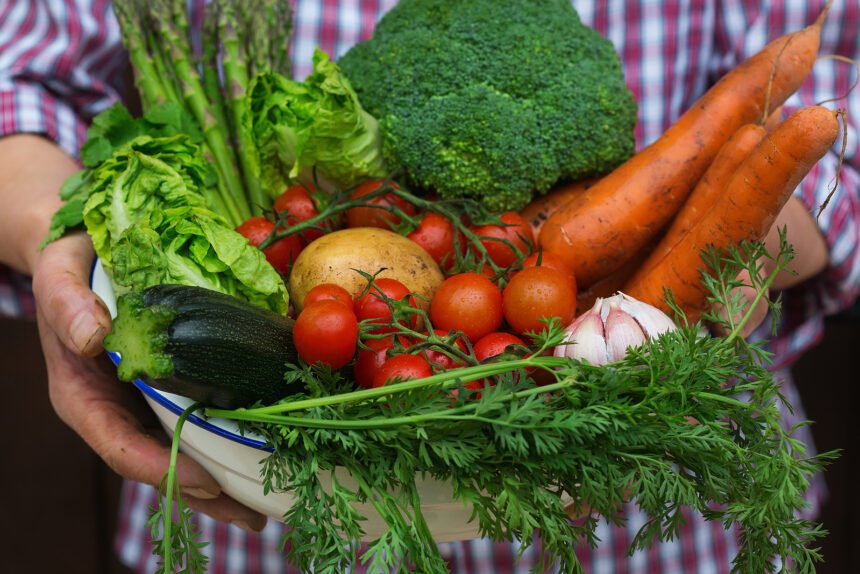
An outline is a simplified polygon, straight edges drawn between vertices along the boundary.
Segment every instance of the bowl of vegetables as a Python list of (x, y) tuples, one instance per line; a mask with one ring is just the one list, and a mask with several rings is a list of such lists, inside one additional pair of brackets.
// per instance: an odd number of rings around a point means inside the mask
[[(687, 506), (720, 523), (741, 522), (745, 571), (765, 571), (774, 553), (807, 565), (812, 557), (805, 544), (817, 534), (796, 516), (810, 474), (821, 469), (785, 432), (774, 404), (781, 399), (762, 348), (738, 335), (750, 311), (731, 295), (739, 271), (747, 271), (760, 298), (774, 277), (759, 279), (757, 261), (767, 255), (756, 241), (802, 175), (832, 142), (831, 129), (803, 131), (816, 139), (802, 168), (772, 162), (758, 147), (741, 168), (778, 170), (768, 205), (713, 246), (717, 222), (696, 222), (677, 247), (660, 244), (661, 231), (682, 220), (685, 199), (714, 165), (731, 135), (797, 90), (816, 51), (798, 52), (801, 41), (780, 38), (710, 91), (653, 147), (634, 154), (635, 105), (610, 42), (585, 28), (567, 3), (520, 11), (532, 21), (514, 29), (483, 2), (402, 2), (379, 23), (381, 33), (341, 58), (342, 67), (317, 50), (312, 74), (303, 81), (289, 79), (283, 51), (252, 49), (244, 66), (217, 34), (236, 28), (238, 2), (219, 2), (204, 42), (224, 69), (173, 68), (164, 58), (164, 41), (187, 63), (194, 53), (180, 9), (146, 35), (139, 30), (165, 17), (160, 3), (115, 3), (137, 72), (144, 114), (137, 118), (118, 105), (96, 117), (81, 155), (85, 169), (67, 181), (48, 241), (85, 227), (98, 255), (91, 286), (110, 307), (115, 323), (104, 343), (122, 380), (135, 383), (173, 440), (172, 458), (181, 449), (209, 471), (230, 497), (285, 523), (292, 561), (303, 571), (347, 571), (361, 542), (370, 543), (363, 558), (383, 570), (445, 571), (436, 542), (481, 536), (530, 544), (536, 533), (564, 572), (579, 571), (571, 540), (595, 540), (598, 515), (612, 516), (630, 499), (650, 518), (635, 539), (641, 547), (672, 531)], [(724, 338), (701, 337), (698, 324), (714, 301), (728, 309)], [(599, 183), (573, 182), (534, 201), (528, 223), (518, 212), (534, 196), (569, 178), (600, 176)], [(346, 291), (346, 301), (309, 302), (325, 284)], [(793, 70), (749, 82), (750, 69), (771, 71), (781, 55)], [(769, 137), (789, 141), (803, 121), (788, 119)], [(162, 512), (164, 558), (169, 561), (172, 543), (170, 512)], [(171, 464), (163, 493), (182, 507)], [(269, 32), (286, 46), (287, 22), (272, 17)], [(438, 57), (440, 44), (451, 48), (442, 74), (425, 62)], [(522, 45), (548, 61), (520, 67)], [(817, 107), (809, 113), (825, 128), (836, 119)], [(633, 287), (644, 302), (608, 293)], [(730, 198), (707, 214), (734, 213)], [(467, 23), (427, 33), (426, 27), (448, 21)], [(791, 249), (782, 245), (776, 268), (784, 269)], [(649, 252), (659, 261), (638, 262), (633, 255)], [(513, 86), (551, 86), (518, 94)], [(194, 96), (176, 98), (179, 84)], [(704, 108), (718, 115), (700, 122)], [(814, 26), (797, 34), (818, 37)]]
[[(187, 424), (183, 425), (179, 444), (181, 451), (203, 466), (222, 487), (223, 492), (245, 505), (276, 520), (283, 520), (285, 513), (295, 504), (295, 496), (285, 492), (265, 492), (263, 486), (263, 459), (272, 452), (263, 435), (242, 429), (236, 420), (191, 413), (187, 417)], [(453, 498), (450, 482), (435, 480), (431, 477), (423, 477), (416, 480), (421, 500), (421, 511), (437, 541), (462, 540), (478, 537), (478, 525), (470, 520), (471, 510), (461, 502)], [(187, 397), (154, 388), (139, 378), (134, 382), (168, 434), (172, 435), (176, 429), (178, 420), (195, 401)], [(90, 278), (91, 287), (103, 300), (115, 318), (117, 311), (114, 289), (109, 278), (100, 262), (96, 260)], [(370, 503), (356, 504), (356, 511), (365, 517), (363, 539), (368, 540), (378, 539), (388, 527)], [(355, 489), (355, 482), (342, 467), (335, 470), (336, 481)], [(117, 366), (122, 359), (117, 352), (108, 352), (111, 359)]]

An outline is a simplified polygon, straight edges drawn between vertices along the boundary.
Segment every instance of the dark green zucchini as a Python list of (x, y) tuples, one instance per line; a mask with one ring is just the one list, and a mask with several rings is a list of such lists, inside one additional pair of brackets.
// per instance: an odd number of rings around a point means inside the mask
[(141, 379), (154, 388), (184, 396), (208, 405), (224, 408), (238, 408), (259, 402), (270, 403), (301, 390), (297, 384), (288, 387), (284, 380), (287, 363), (296, 363), (297, 357), (292, 338), (293, 320), (225, 294), (202, 288), (182, 285), (157, 285), (142, 292), (122, 295), (117, 302), (117, 313), (112, 330), (105, 338), (104, 345), (107, 350), (119, 353), (118, 377), (126, 381)]

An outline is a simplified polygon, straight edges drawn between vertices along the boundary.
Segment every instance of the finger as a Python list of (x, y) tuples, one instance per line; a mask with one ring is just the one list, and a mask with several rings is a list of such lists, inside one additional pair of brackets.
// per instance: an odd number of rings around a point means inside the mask
[(111, 321), (109, 312), (103, 301), (89, 289), (89, 275), (94, 257), (90, 241), (85, 234), (79, 233), (49, 244), (40, 254), (33, 273), (33, 291), (39, 308), (47, 323), (66, 347), (81, 356), (94, 356), (101, 352), (103, 336), (110, 330)]
[[(145, 426), (139, 417), (140, 409), (139, 392), (132, 386), (112, 378), (101, 369), (96, 360), (82, 358), (69, 351), (50, 330), (42, 335), (42, 345), (47, 361), (51, 402), (60, 418), (80, 435), (112, 469), (124, 477), (154, 485), (159, 484), (168, 467), (170, 451), (166, 436), (153, 422), (154, 417), (149, 417), (149, 426)], [(181, 484), (208, 492), (214, 497), (220, 494), (220, 488), (212, 477), (200, 466), (183, 456), (178, 465)], [(41, 327), (44, 319), (40, 312), (38, 319)]]
[[(756, 302), (757, 291), (751, 284), (750, 276), (748, 270), (741, 270), (735, 279), (742, 284), (734, 289), (732, 296), (739, 294), (748, 304), (743, 310), (731, 318), (730, 325), (737, 325), (747, 313), (751, 314), (739, 332), (740, 337), (747, 338), (763, 322), (768, 312), (768, 306), (767, 293)], [(710, 326), (712, 331), (716, 336), (727, 336), (731, 330), (724, 324), (715, 324)], [(719, 316), (728, 319), (728, 310), (721, 305), (714, 308)], [(750, 311), (749, 306), (755, 301), (755, 305)]]
[(247, 531), (258, 532), (264, 528), (267, 522), (267, 517), (248, 508), (223, 493), (215, 499), (200, 499), (185, 493), (182, 498), (191, 509), (197, 512), (201, 512), (217, 520), (230, 523)]

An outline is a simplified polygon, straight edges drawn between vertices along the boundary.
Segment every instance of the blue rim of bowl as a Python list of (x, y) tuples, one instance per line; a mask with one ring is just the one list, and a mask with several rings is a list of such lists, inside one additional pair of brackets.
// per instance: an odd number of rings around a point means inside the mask
[[(187, 420), (191, 423), (224, 438), (255, 449), (267, 451), (271, 450), (264, 442), (235, 433), (213, 424), (207, 419), (192, 413)], [(179, 416), (184, 412), (183, 408), (143, 381), (137, 378), (133, 383), (142, 393), (177, 416)], [(95, 270), (99, 260), (95, 258), (90, 271), (89, 284), (92, 289)], [(118, 353), (107, 351), (109, 357), (115, 366), (119, 364), (121, 359)]]

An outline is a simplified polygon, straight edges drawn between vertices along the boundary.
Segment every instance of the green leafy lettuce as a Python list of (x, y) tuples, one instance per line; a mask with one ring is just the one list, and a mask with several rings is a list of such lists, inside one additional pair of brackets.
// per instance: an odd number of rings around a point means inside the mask
[(96, 252), (118, 291), (139, 290), (156, 284), (171, 283), (194, 285), (230, 294), (277, 312), (286, 312), (288, 297), (282, 278), (269, 264), (261, 251), (251, 245), (217, 211), (216, 181), (213, 170), (203, 157), (195, 135), (187, 135), (179, 108), (173, 115), (168, 105), (158, 117), (165, 118), (166, 123), (154, 123), (151, 113), (136, 121), (122, 108), (112, 108), (97, 118), (81, 158), (90, 167), (70, 178), (61, 191), (65, 204), (55, 216), (48, 242), (59, 237), (68, 229), (83, 225), (91, 237)]
[(302, 82), (294, 81), (274, 72), (264, 72), (256, 77), (249, 88), (248, 111), (245, 116), (258, 150), (258, 167), (264, 190), (273, 198), (281, 193), (288, 183), (311, 168), (316, 168), (319, 176), (343, 188), (353, 186), (362, 179), (385, 176), (386, 170), (381, 150), (381, 136), (376, 119), (363, 109), (349, 81), (325, 52), (317, 50), (314, 55), (314, 71)]

